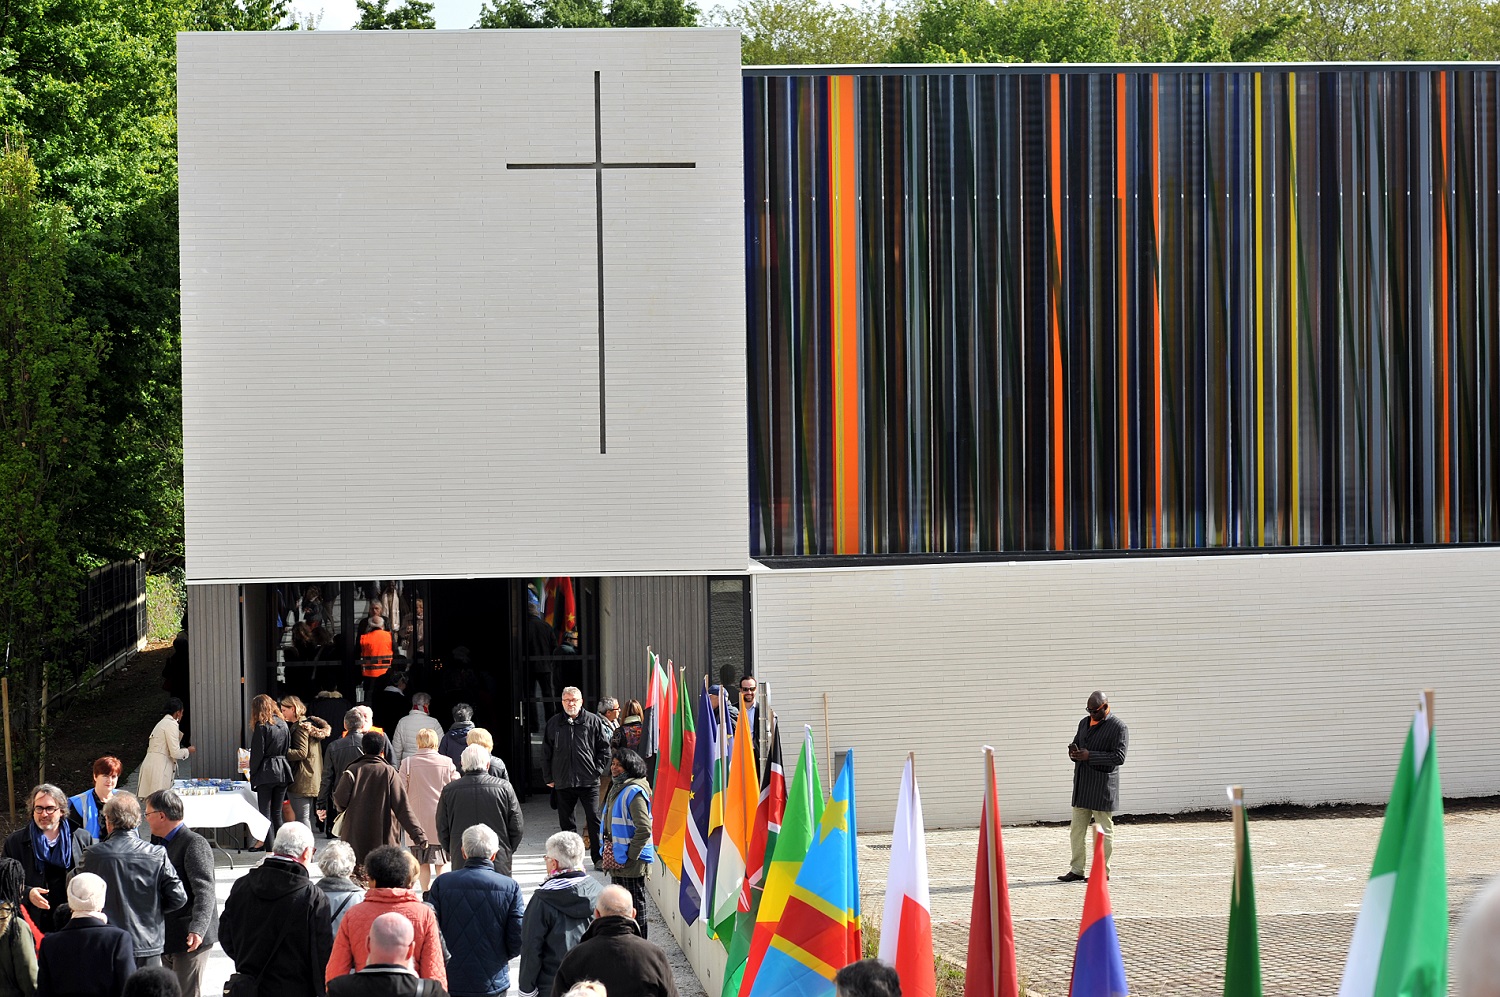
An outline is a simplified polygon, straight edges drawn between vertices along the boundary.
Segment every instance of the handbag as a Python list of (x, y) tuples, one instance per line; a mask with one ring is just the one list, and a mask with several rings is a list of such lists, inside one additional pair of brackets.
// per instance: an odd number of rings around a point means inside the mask
[[(260, 985), (259, 974), (265, 970), (263, 966), (260, 971), (255, 973), (233, 972), (223, 986), (222, 997), (260, 997)], [(270, 950), (274, 956), (280, 953), (282, 944), (294, 919), (287, 918)], [(302, 897), (304, 893), (298, 892), (297, 897)], [(310, 886), (306, 889), (316, 889), (316, 886)]]
[(341, 832), (347, 812), (342, 810), (335, 818), (332, 824), (331, 829), (332, 836), (336, 838), (342, 838)]
[(616, 860), (611, 838), (604, 838), (601, 842), (601, 859), (599, 865), (600, 871), (613, 872), (622, 869), (623, 865)]

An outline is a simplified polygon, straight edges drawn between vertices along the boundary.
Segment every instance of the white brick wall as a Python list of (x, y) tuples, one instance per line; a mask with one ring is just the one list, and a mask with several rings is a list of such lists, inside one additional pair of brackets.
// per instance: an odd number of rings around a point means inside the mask
[(982, 743), (996, 746), (1002, 816), (1011, 823), (1067, 817), (1073, 767), (1065, 755), (1090, 690), (1103, 687), (1132, 736), (1121, 781), (1124, 812), (1169, 812), (1225, 805), (1224, 786), (1241, 782), (1251, 803), (1385, 802), (1419, 689), (1434, 686), (1444, 792), (1452, 797), (1500, 793), (1500, 774), (1489, 752), (1500, 645), (1500, 550), (1469, 550), (1133, 559), (770, 572), (755, 575), (757, 672), (771, 683), (790, 766), (805, 722), (813, 725), (823, 760), (823, 694), (830, 692), (834, 747), (855, 746), (860, 827), (889, 830), (904, 753), (915, 749), (928, 826), (953, 827), (978, 821)]
[[(748, 557), (740, 67), (736, 31), (301, 32), (185, 34), (178, 38), (187, 565), (192, 581), (741, 571)], [(598, 452), (596, 241), (593, 171), (507, 171), (506, 162), (593, 161), (593, 71), (601, 71), (604, 159), (696, 162), (698, 168), (605, 174), (608, 454)]]

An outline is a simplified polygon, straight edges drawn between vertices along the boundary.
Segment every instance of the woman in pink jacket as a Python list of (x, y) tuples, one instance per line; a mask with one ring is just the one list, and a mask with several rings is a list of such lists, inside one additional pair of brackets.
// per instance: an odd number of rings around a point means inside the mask
[(413, 969), (420, 978), (436, 981), (446, 989), (447, 979), (441, 939), (435, 912), (410, 889), (416, 874), (416, 863), (408, 850), (388, 845), (373, 849), (366, 858), (365, 867), (372, 884), (361, 901), (350, 907), (340, 923), (325, 974), (326, 981), (363, 969), (368, 961), (370, 927), (376, 918), (385, 913), (397, 913), (411, 921), (414, 929)]
[(401, 761), (399, 773), (407, 792), (412, 814), (427, 836), (429, 845), (411, 848), (413, 855), (419, 864), (421, 885), (424, 892), (430, 887), (432, 878), (448, 870), (449, 859), (437, 834), (436, 811), (443, 787), (460, 777), (450, 758), (438, 751), (439, 732), (425, 727), (417, 731), (417, 752)]

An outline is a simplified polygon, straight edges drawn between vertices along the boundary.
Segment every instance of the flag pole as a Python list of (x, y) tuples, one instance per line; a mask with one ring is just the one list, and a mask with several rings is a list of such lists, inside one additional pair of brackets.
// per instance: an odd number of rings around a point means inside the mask
[(1433, 688), (1426, 688), (1423, 692), (1426, 710), (1430, 727), (1435, 729), (1435, 694)]
[(830, 778), (836, 778), (834, 771), (834, 756), (831, 739), (830, 706), (829, 692), (824, 692), (822, 697), (825, 727), (825, 749), (827, 753), (827, 770), (830, 774)]
[[(1231, 803), (1231, 812), (1235, 853), (1236, 857), (1242, 854), (1244, 845), (1245, 823), (1243, 787), (1239, 786), (1229, 786), (1228, 793)], [(1240, 864), (1237, 858), (1235, 864), (1233, 888), (1236, 897), (1241, 889), (1240, 878)]]
[(989, 852), (986, 863), (988, 876), (989, 908), (989, 931), (990, 937), (992, 994), (1000, 994), (1001, 974), (1000, 955), (1001, 949), (999, 903), (999, 885), (997, 864), (993, 859), (996, 849), (998, 822), (994, 807), (997, 791), (994, 769), (994, 747), (985, 744), (982, 749), (986, 760), (986, 794), (984, 808), (985, 833)]

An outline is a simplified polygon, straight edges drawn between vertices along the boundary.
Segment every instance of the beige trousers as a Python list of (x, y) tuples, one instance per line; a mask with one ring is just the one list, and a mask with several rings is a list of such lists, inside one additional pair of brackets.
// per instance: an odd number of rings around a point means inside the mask
[(1072, 811), (1070, 830), (1071, 856), (1070, 871), (1079, 875), (1084, 875), (1088, 841), (1087, 830), (1092, 818), (1097, 824), (1105, 836), (1104, 848), (1107, 875), (1113, 870), (1110, 861), (1112, 852), (1114, 823), (1110, 812), (1098, 811), (1074, 807)]

